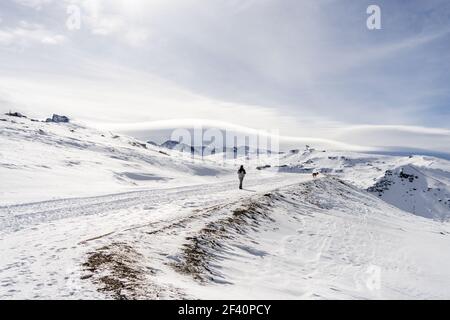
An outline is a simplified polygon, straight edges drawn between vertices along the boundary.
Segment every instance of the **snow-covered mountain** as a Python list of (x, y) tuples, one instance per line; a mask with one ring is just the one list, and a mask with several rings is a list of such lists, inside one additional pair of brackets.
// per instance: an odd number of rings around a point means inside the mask
[(128, 137), (84, 127), (73, 123), (42, 122), (25, 118), (0, 116), (0, 177), (7, 182), (0, 185), (0, 200), (2, 205), (24, 202), (48, 200), (64, 197), (73, 197), (98, 195), (149, 187), (156, 188), (201, 183), (208, 179), (230, 174), (231, 170), (204, 161), (200, 162), (195, 159), (181, 157), (177, 153), (169, 154), (166, 149), (144, 143)]
[[(257, 148), (252, 148), (248, 146), (224, 147), (218, 147), (213, 145), (193, 146), (187, 144), (172, 140), (168, 140), (163, 143), (159, 145), (160, 147), (185, 153), (188, 153), (196, 156), (205, 157), (217, 155), (221, 158), (236, 159), (242, 156), (253, 156), (261, 154), (268, 154), (270, 155), (274, 153), (270, 150), (261, 149)], [(158, 145), (150, 140), (149, 144), (158, 146)]]
[[(413, 299), (450, 298), (450, 244), (449, 207), (450, 163), (443, 159), (421, 156), (406, 157), (317, 150), (311, 148), (294, 150), (280, 154), (250, 154), (227, 158), (227, 152), (200, 157), (112, 133), (99, 131), (73, 123), (44, 122), (15, 116), (0, 116), (0, 259), (0, 298), (123, 299), (217, 298), (304, 299)], [(244, 162), (247, 170), (243, 191), (237, 188), (236, 168)], [(322, 172), (313, 180), (312, 171)]]
[(424, 156), (392, 156), (346, 152), (339, 152), (309, 149), (303, 151), (293, 150), (279, 157), (276, 164), (268, 161), (266, 166), (260, 167), (265, 170), (278, 170), (283, 172), (300, 173), (311, 173), (315, 171), (334, 176), (375, 194), (385, 201), (405, 211), (425, 217), (441, 220), (450, 220), (450, 162), (439, 158)]
[(210, 148), (207, 146), (191, 146), (186, 144), (171, 140), (168, 140), (160, 145), (160, 147), (169, 149), (170, 150), (175, 150), (181, 152), (187, 153), (192, 155), (199, 156), (207, 155), (212, 154), (216, 152), (216, 148)]
[(427, 168), (417, 167), (414, 165), (404, 165), (391, 170), (387, 170), (382, 178), (381, 178), (371, 187), (367, 190), (376, 194), (385, 201), (405, 211), (429, 218), (432, 218), (447, 221), (450, 217), (450, 185), (438, 179), (443, 179), (440, 175), (436, 178), (431, 174), (426, 174), (431, 170)]

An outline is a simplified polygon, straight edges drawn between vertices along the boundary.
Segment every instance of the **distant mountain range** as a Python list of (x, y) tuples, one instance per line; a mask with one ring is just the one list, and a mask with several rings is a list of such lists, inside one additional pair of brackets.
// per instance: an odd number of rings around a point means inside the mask
[[(191, 146), (187, 144), (172, 140), (168, 140), (163, 143), (159, 145), (152, 141), (148, 141), (147, 143), (154, 146), (158, 146), (164, 148), (193, 154), (203, 156), (211, 155), (219, 153), (227, 153), (239, 155), (258, 154), (272, 154), (276, 153), (270, 150), (260, 149), (253, 149), (248, 146), (228, 147), (218, 147), (209, 145), (201, 146)], [(280, 151), (279, 154), (283, 154)]]

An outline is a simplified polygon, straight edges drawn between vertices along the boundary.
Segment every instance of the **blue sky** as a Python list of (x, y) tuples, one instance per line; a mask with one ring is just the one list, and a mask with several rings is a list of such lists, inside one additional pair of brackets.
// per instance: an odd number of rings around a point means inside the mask
[[(302, 1), (294, 0), (125, 0), (5, 0), (0, 3), (0, 107), (4, 109), (13, 107), (40, 118), (54, 112), (64, 113), (93, 125), (134, 126), (161, 120), (189, 119), (220, 120), (231, 124), (253, 128), (278, 129), (282, 135), (332, 139), (359, 145), (429, 149), (450, 152), (450, 85), (450, 2), (446, 0), (421, 1), (335, 0)], [(381, 7), (382, 30), (368, 30), (366, 26), (366, 9), (371, 3)], [(66, 28), (67, 8), (72, 3), (81, 9), (81, 29), (71, 31)]]

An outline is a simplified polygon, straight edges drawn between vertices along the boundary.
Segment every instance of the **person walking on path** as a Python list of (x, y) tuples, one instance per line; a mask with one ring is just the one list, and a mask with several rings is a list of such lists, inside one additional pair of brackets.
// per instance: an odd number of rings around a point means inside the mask
[(246, 172), (243, 166), (244, 165), (241, 165), (238, 171), (238, 175), (240, 184), (239, 185), (239, 189), (240, 189), (244, 188), (242, 186), (244, 178), (246, 174)]

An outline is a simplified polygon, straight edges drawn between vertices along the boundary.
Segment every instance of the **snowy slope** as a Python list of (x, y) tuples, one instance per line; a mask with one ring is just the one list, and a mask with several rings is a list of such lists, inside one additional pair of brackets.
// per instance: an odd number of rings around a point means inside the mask
[(213, 163), (199, 162), (188, 157), (183, 158), (175, 153), (170, 155), (163, 149), (137, 141), (132, 138), (86, 128), (76, 124), (64, 124), (36, 122), (23, 118), (0, 116), (5, 121), (0, 121), (0, 177), (7, 182), (0, 185), (0, 201), (1, 205), (62, 198), (98, 195), (150, 187), (156, 188), (201, 183), (207, 180), (231, 173), (228, 169), (221, 168)]
[[(209, 224), (186, 244), (180, 257), (182, 266), (195, 275), (200, 274), (208, 285), (185, 289), (194, 295), (204, 298), (246, 298), (321, 299), (417, 299), (446, 298), (450, 297), (449, 256), (446, 249), (450, 242), (449, 227), (401, 212), (357, 189), (334, 179), (327, 178), (280, 189), (231, 209), (233, 220), (223, 218), (217, 222)], [(199, 259), (194, 253), (201, 254)]]
[[(332, 175), (361, 188), (366, 189), (380, 196), (385, 201), (405, 211), (425, 217), (441, 220), (450, 220), (450, 161), (433, 157), (421, 156), (412, 156), (404, 157), (367, 154), (348, 152), (325, 151), (310, 149), (304, 151), (294, 150), (274, 160), (277, 162), (266, 161), (272, 167), (263, 170), (278, 170), (282, 172), (301, 173), (309, 173), (317, 171), (327, 175)], [(413, 181), (408, 180), (407, 175), (413, 176)], [(401, 177), (400, 172), (405, 171), (405, 177)]]
[[(117, 248), (121, 252), (139, 252), (140, 259), (132, 269), (142, 269), (147, 278), (153, 275), (151, 267), (144, 265), (149, 261), (157, 261), (163, 257), (140, 251), (136, 246), (148, 246), (148, 250), (159, 250), (165, 248), (165, 244), (174, 245), (170, 240), (171, 236), (183, 237), (184, 233), (167, 226), (188, 226), (186, 222), (191, 219), (197, 221), (201, 226), (208, 221), (199, 212), (210, 206), (220, 206), (242, 201), (257, 192), (263, 193), (286, 184), (302, 181), (309, 178), (286, 175), (275, 177), (261, 175), (247, 180), (245, 191), (238, 190), (235, 179), (205, 184), (163, 189), (152, 189), (95, 197), (56, 200), (0, 207), (0, 248), (2, 255), (0, 262), (0, 299), (11, 298), (43, 299), (54, 298), (68, 299), (115, 298), (112, 292), (98, 292), (101, 286), (88, 279), (87, 264), (91, 253), (106, 247)], [(149, 236), (155, 229), (168, 230), (163, 237), (150, 237), (144, 240), (143, 235)], [(121, 261), (131, 259), (121, 253), (118, 257)], [(154, 295), (143, 295), (139, 298), (158, 298)], [(120, 281), (126, 281), (128, 277), (124, 276)], [(170, 297), (169, 293), (159, 297)], [(108, 267), (107, 263), (98, 267)], [(152, 290), (151, 283), (146, 286)]]
[[(236, 190), (234, 181), (164, 190), (144, 191), (95, 198), (64, 200), (10, 207), (8, 221), (15, 222), (0, 226), (0, 244), (3, 254), (0, 264), (0, 298), (127, 299), (213, 298), (272, 299), (425, 299), (450, 297), (450, 254), (447, 249), (450, 244), (450, 225), (409, 214), (387, 204), (377, 197), (334, 178), (324, 178), (312, 181), (309, 175), (280, 174), (276, 177), (263, 175), (248, 182), (248, 192)], [(0, 216), (6, 211), (0, 208)]]
[(376, 194), (385, 201), (405, 211), (414, 213), (421, 216), (445, 221), (450, 218), (450, 185), (426, 174), (427, 170), (411, 165), (407, 165), (386, 171), (385, 176), (378, 180), (375, 185), (369, 188), (369, 191)]

